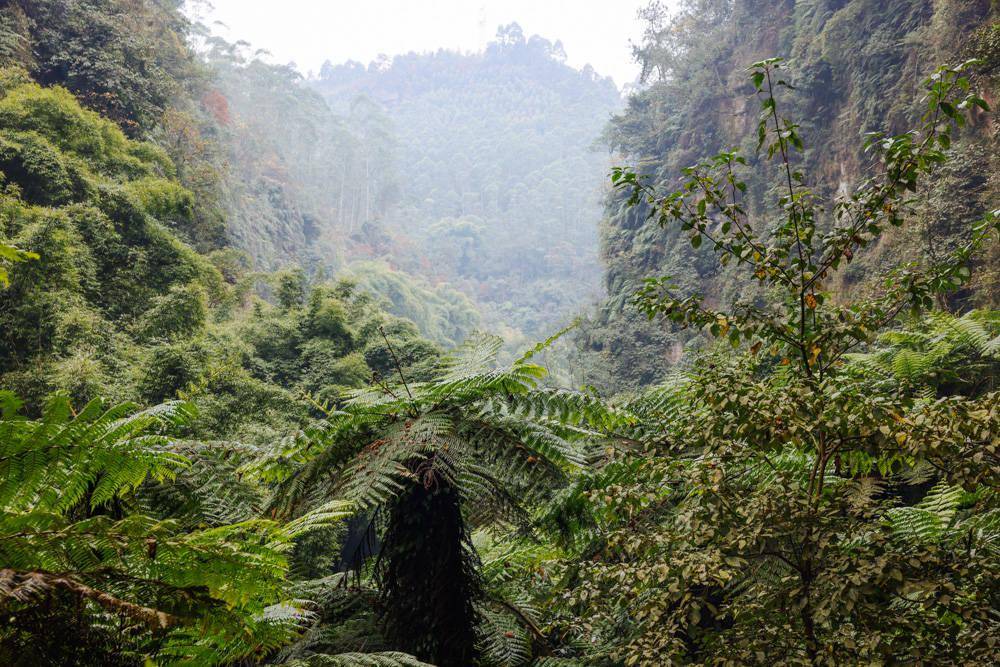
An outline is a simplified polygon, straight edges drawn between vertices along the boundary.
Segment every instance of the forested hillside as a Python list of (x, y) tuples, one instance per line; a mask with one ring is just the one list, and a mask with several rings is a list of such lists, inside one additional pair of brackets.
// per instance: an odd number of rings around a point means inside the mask
[[(995, 665), (1000, 651), (1000, 190), (995, 103), (1000, 82), (1000, 15), (986, 0), (687, 0), (670, 11), (655, 1), (640, 15), (646, 32), (635, 51), (646, 81), (606, 125), (620, 98), (609, 80), (565, 66), (560, 46), (507, 25), (481, 54), (442, 52), (328, 67), (311, 79), (189, 21), (178, 0), (16, 0), (0, 5), (0, 665), (284, 665), (296, 667), (658, 667), (662, 665)], [(602, 269), (608, 297), (594, 312), (584, 306)], [(591, 150), (601, 131), (614, 160), (605, 179), (607, 154)], [(593, 208), (600, 190), (607, 200), (600, 229)], [(567, 375), (580, 375), (586, 388), (558, 386)], [(578, 312), (583, 324), (556, 329)]]
[[(401, 55), (381, 62), (326, 65), (312, 84), (336, 110), (356, 108), (358, 95), (384, 108), (397, 146), (398, 204), (371, 220), (374, 227), (393, 238), (382, 251), (395, 267), (426, 278), (433, 284), (456, 286), (482, 307), (485, 325), (517, 343), (544, 335), (597, 296), (599, 273), (596, 231), (602, 185), (611, 164), (596, 142), (609, 116), (621, 106), (615, 84), (588, 68), (578, 71), (566, 65), (562, 46), (538, 36), (526, 37), (517, 23), (502, 28), (483, 53), (463, 54), (448, 51)], [(374, 159), (370, 170), (382, 168)]]
[(394, 313), (414, 319), (426, 336), (453, 346), (479, 325), (503, 332), (514, 345), (526, 342), (569, 319), (599, 293), (596, 224), (608, 154), (595, 146), (604, 124), (621, 103), (614, 85), (588, 68), (581, 72), (565, 65), (561, 47), (537, 36), (526, 39), (515, 24), (503, 29), (482, 54), (406, 54), (365, 66), (358, 63), (324, 67), (318, 79), (305, 82), (293, 68), (268, 64), (248, 46), (208, 36), (204, 42), (206, 79), (193, 113), (174, 115), (166, 127), (181, 159), (216, 175), (230, 238), (262, 267), (277, 268), (294, 259), (311, 273), (347, 271), (387, 301)]
[[(707, 0), (687, 3), (672, 17), (665, 3), (653, 3), (645, 13), (646, 30), (637, 51), (647, 86), (629, 99), (627, 110), (608, 125), (607, 136), (618, 163), (633, 165), (666, 189), (678, 183), (682, 169), (717, 151), (754, 147), (757, 112), (745, 74), (746, 64), (778, 53), (793, 61), (789, 110), (810, 146), (795, 162), (817, 194), (829, 198), (848, 192), (868, 175), (871, 156), (863, 148), (866, 132), (899, 132), (911, 125), (923, 108), (920, 82), (936, 63), (979, 57), (984, 62), (975, 69), (987, 100), (995, 101), (998, 60), (994, 5), (987, 0), (928, 2), (921, 0), (818, 0), (809, 2)], [(692, 342), (689, 334), (644, 321), (628, 303), (645, 278), (668, 274), (681, 286), (702, 292), (710, 303), (721, 305), (750, 296), (747, 283), (718, 263), (709, 247), (695, 248), (681, 231), (644, 224), (646, 210), (622, 207), (624, 196), (617, 192), (608, 199), (601, 234), (608, 300), (588, 328), (583, 345), (594, 353), (590, 380), (613, 388), (640, 387), (662, 378)], [(920, 224), (906, 233), (894, 232), (860, 254), (834, 290), (843, 293), (859, 292), (901, 261), (941, 255), (966, 236), (975, 217), (999, 197), (997, 125), (990, 115), (980, 114), (955, 138), (956, 163), (918, 194), (913, 207)], [(983, 258), (975, 272), (974, 287), (951, 297), (969, 306), (995, 304), (1000, 291), (995, 255)], [(759, 169), (749, 180), (745, 204), (755, 218), (767, 218), (772, 171)]]

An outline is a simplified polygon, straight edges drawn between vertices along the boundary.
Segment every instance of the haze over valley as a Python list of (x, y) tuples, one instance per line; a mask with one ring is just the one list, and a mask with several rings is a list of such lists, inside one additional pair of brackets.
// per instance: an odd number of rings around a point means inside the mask
[(208, 58), (219, 75), (217, 93), (230, 123), (256, 139), (251, 154), (232, 152), (234, 235), (261, 266), (277, 268), (299, 265), (309, 273), (348, 274), (390, 302), (390, 311), (415, 321), (427, 337), (454, 346), (476, 328), (499, 332), (512, 348), (555, 331), (601, 295), (597, 230), (611, 157), (599, 140), (606, 122), (621, 106), (621, 95), (611, 79), (586, 66), (573, 69), (560, 42), (527, 34), (514, 22), (498, 29), (495, 38), (476, 52), (439, 51), (385, 56), (373, 62), (324, 63), (316, 75), (300, 79), (296, 70), (257, 59), (253, 45), (230, 44), (215, 36), (205, 40)]

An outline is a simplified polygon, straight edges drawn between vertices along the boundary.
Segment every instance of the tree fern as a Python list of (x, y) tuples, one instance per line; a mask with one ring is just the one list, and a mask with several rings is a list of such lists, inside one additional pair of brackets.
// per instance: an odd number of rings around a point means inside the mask
[[(67, 596), (80, 600), (86, 621), (98, 627), (111, 618), (127, 619), (132, 631), (119, 635), (119, 641), (131, 641), (136, 652), (157, 646), (168, 654), (188, 656), (206, 665), (235, 660), (286, 641), (295, 624), (267, 612), (268, 605), (281, 598), (287, 554), (296, 536), (347, 517), (343, 502), (324, 503), (284, 526), (269, 520), (255, 519), (185, 531), (184, 520), (141, 513), (143, 492), (150, 481), (163, 484), (191, 468), (191, 459), (180, 452), (195, 446), (175, 440), (169, 433), (195, 414), (186, 403), (173, 403), (142, 410), (128, 404), (108, 406), (96, 399), (75, 414), (64, 395), (51, 398), (37, 421), (19, 415), (18, 402), (10, 393), (0, 394), (0, 464), (4, 478), (0, 491), (0, 607), (10, 620), (24, 618), (26, 623), (45, 622), (36, 605), (40, 600)], [(0, 630), (0, 639), (15, 646), (21, 639), (18, 630)]]
[(967, 385), (980, 382), (994, 375), (1000, 352), (1000, 323), (991, 311), (971, 311), (959, 317), (940, 311), (931, 313), (919, 326), (882, 333), (878, 338), (876, 347), (867, 353), (848, 355), (850, 364), (862, 372), (871, 373), (917, 386), (923, 385), (938, 386), (951, 382)]
[[(442, 645), (441, 631), (431, 630), (441, 612), (432, 612), (437, 599), (429, 593), (432, 585), (448, 600), (447, 587), (454, 587), (449, 609), (476, 602), (463, 596), (478, 597), (475, 570), (478, 559), (465, 537), (465, 521), (484, 526), (495, 521), (525, 525), (529, 512), (524, 508), (567, 483), (570, 475), (584, 467), (592, 454), (593, 442), (631, 424), (631, 416), (586, 394), (553, 390), (538, 386), (546, 371), (530, 360), (545, 347), (544, 342), (507, 367), (496, 367), (499, 339), (479, 334), (465, 343), (445, 362), (435, 380), (411, 383), (400, 371), (398, 384), (377, 384), (352, 394), (323, 420), (287, 441), (247, 469), (277, 484), (273, 507), (295, 512), (323, 499), (342, 498), (364, 512), (383, 507), (391, 510), (377, 572), (383, 591), (396, 591), (384, 599), (388, 631), (404, 650), (442, 664), (461, 664), (464, 649)], [(431, 584), (425, 579), (442, 559), (454, 559), (454, 570)], [(453, 544), (438, 544), (428, 534), (442, 529)], [(456, 619), (449, 632), (457, 632), (462, 623)], [(471, 605), (465, 623), (475, 622)], [(457, 501), (457, 514), (447, 508)], [(410, 572), (415, 564), (424, 572)]]

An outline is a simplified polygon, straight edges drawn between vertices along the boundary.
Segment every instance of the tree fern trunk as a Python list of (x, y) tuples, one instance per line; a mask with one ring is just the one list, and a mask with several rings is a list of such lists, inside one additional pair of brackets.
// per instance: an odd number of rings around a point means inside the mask
[(478, 621), (475, 604), (481, 596), (481, 586), (477, 571), (478, 559), (469, 539), (461, 512), (461, 499), (458, 490), (425, 460), (420, 463), (419, 481), (400, 495), (392, 506), (377, 569), (380, 582), (381, 616), (386, 637), (400, 649), (441, 667), (465, 667), (474, 664), (477, 656), (475, 629)]

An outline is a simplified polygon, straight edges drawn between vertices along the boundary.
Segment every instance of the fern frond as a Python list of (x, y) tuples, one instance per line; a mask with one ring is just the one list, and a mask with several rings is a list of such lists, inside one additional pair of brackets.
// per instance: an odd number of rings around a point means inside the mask
[(473, 526), (500, 525), (528, 530), (531, 518), (524, 506), (523, 499), (515, 496), (512, 492), (509, 484), (495, 475), (490, 466), (482, 464), (470, 457), (470, 461), (466, 462), (461, 466), (458, 478), (459, 487), (463, 489), (466, 500), (468, 519)]
[(239, 443), (215, 442), (173, 441), (172, 450), (185, 457), (190, 464), (180, 470), (172, 480), (146, 483), (136, 497), (145, 514), (164, 516), (182, 517), (184, 525), (191, 528), (201, 525), (219, 525), (246, 520), (260, 513), (263, 500), (261, 490), (240, 474), (242, 466), (260, 453), (259, 448)]
[(960, 317), (955, 317), (945, 312), (935, 311), (928, 315), (934, 331), (951, 342), (953, 347), (965, 348), (981, 354), (987, 351), (993, 337), (988, 327), (988, 321), (976, 316), (975, 311)]
[(283, 533), (293, 539), (312, 531), (328, 527), (353, 516), (355, 512), (354, 507), (349, 501), (339, 500), (332, 500), (290, 521), (283, 526)]
[(892, 533), (906, 538), (924, 542), (937, 541), (945, 537), (952, 524), (963, 494), (962, 489), (942, 481), (935, 485), (923, 500), (917, 506), (892, 508), (886, 512)]
[(344, 479), (341, 491), (344, 497), (358, 504), (359, 508), (369, 508), (384, 504), (404, 487), (403, 481), (412, 475), (405, 464), (421, 456), (444, 447), (450, 439), (453, 426), (451, 416), (440, 412), (430, 412), (413, 419), (406, 419), (388, 424), (379, 438), (373, 440), (362, 449), (344, 472)]
[(1000, 557), (1000, 509), (994, 509), (973, 516), (961, 523), (961, 531), (955, 532), (969, 535), (975, 544), (979, 545), (994, 558)]
[(425, 663), (405, 654), (396, 652), (384, 652), (382, 653), (346, 653), (334, 655), (314, 655), (304, 659), (291, 661), (285, 664), (289, 667), (434, 667), (428, 663)]
[(563, 425), (585, 426), (607, 434), (635, 425), (637, 418), (626, 410), (612, 405), (591, 394), (582, 392), (542, 387), (520, 395), (511, 396), (507, 400), (511, 414), (533, 420), (545, 419)]
[(509, 613), (504, 613), (484, 606), (480, 610), (481, 621), (480, 628), (481, 637), (480, 642), (484, 660), (489, 665), (497, 667), (518, 667), (528, 664), (532, 655), (531, 637), (527, 630)]
[(566, 334), (579, 326), (582, 321), (577, 317), (573, 322), (557, 331), (547, 338), (526, 351), (515, 361), (515, 365), (523, 364), (550, 347), (557, 341)]
[(67, 396), (55, 395), (48, 402), (39, 421), (32, 421), (16, 418), (4, 419), (0, 424), (0, 505), (9, 509), (50, 508), (60, 512), (76, 505), (89, 493), (89, 505), (96, 507), (123, 493), (133, 490), (148, 478), (163, 480), (171, 478), (190, 463), (188, 459), (172, 449), (172, 439), (162, 435), (150, 435), (149, 431), (188, 421), (195, 414), (190, 406), (177, 402), (138, 411), (131, 403), (106, 408), (98, 398), (92, 401), (73, 418)]
[(450, 382), (476, 375), (481, 375), (495, 368), (498, 354), (503, 344), (502, 338), (480, 332), (474, 332), (445, 359), (444, 364), (445, 372), (441, 378), (441, 382)]

